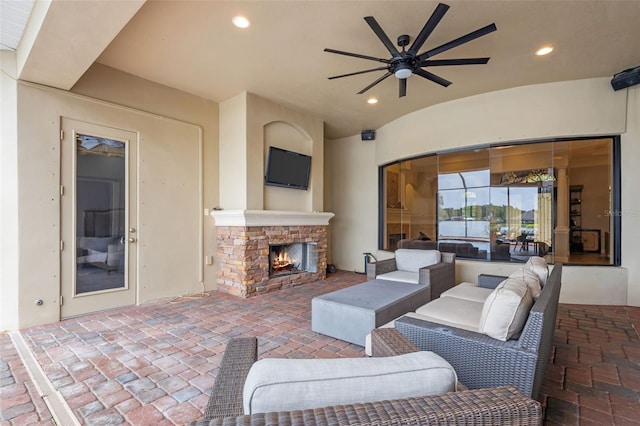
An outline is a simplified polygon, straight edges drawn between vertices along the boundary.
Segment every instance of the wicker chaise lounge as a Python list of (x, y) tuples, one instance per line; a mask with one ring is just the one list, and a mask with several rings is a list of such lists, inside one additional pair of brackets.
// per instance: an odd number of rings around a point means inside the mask
[[(538, 402), (525, 396), (513, 387), (504, 387), (447, 393), (442, 395), (421, 397), (357, 404), (352, 404), (283, 412), (242, 415), (242, 394), (244, 381), (256, 357), (256, 338), (238, 338), (231, 340), (225, 353), (203, 420), (190, 424), (199, 426), (210, 425), (356, 425), (487, 425), (517, 424), (522, 425), (540, 425), (542, 421), (541, 407)], [(374, 349), (378, 355), (397, 355), (413, 351), (417, 349), (395, 330), (375, 330), (373, 336)]]

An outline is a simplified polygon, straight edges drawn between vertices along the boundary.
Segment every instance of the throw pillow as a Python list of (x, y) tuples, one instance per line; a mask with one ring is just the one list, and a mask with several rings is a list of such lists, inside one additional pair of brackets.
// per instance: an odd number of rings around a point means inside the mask
[(519, 336), (527, 320), (530, 309), (533, 304), (533, 300), (530, 289), (521, 279), (509, 277), (496, 287), (496, 289), (489, 295), (484, 304), (479, 324), (479, 332), (483, 333), (498, 340), (505, 341)]
[(541, 282), (539, 276), (535, 272), (530, 269), (526, 267), (521, 267), (516, 271), (509, 276), (511, 278), (517, 279), (521, 281), (529, 287), (532, 296), (535, 301), (540, 294), (542, 289)]
[(243, 405), (245, 414), (296, 410), (354, 403), (370, 402), (419, 396), (440, 394), (456, 390), (457, 377), (454, 369), (447, 361), (433, 352), (423, 351), (396, 356), (373, 358), (295, 359), (263, 359), (256, 362), (251, 368), (246, 379), (243, 391)]
[(526, 267), (538, 275), (540, 282), (541, 286), (545, 285), (549, 275), (549, 270), (548, 265), (545, 259), (541, 257), (533, 256), (528, 259), (529, 260), (525, 263), (525, 267)]

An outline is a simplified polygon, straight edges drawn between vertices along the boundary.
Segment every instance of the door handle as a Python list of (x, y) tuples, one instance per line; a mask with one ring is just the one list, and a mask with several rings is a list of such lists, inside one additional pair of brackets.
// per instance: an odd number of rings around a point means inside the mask
[(129, 237), (128, 240), (130, 243), (134, 243), (136, 242), (136, 238), (132, 237)]

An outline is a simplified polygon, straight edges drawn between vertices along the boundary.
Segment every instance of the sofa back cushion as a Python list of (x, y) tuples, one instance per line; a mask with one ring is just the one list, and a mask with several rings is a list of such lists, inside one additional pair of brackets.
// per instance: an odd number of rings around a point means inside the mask
[(354, 403), (369, 402), (418, 396), (440, 394), (456, 390), (457, 376), (452, 366), (441, 357), (431, 352), (422, 351), (391, 357), (369, 358), (299, 359), (261, 359), (252, 366), (246, 379), (243, 391), (244, 414), (286, 411)]
[(539, 276), (540, 284), (542, 287), (546, 284), (549, 274), (549, 270), (548, 265), (546, 261), (543, 257), (531, 256), (524, 265), (524, 266)]
[(527, 319), (531, 308), (533, 304), (533, 299), (529, 287), (518, 277), (512, 277), (510, 276), (497, 286), (493, 292), (489, 295), (484, 303), (479, 325), (479, 332), (483, 333), (498, 340), (505, 341), (510, 339), (519, 337)]
[(531, 292), (533, 299), (536, 300), (539, 296), (541, 292), (542, 288), (539, 276), (533, 271), (525, 266), (520, 268), (514, 272), (508, 277), (520, 280), (524, 284), (528, 286)]
[(403, 249), (397, 249), (395, 252), (395, 257), (397, 270), (400, 270), (412, 272), (419, 272), (419, 269), (424, 267), (433, 265), (439, 263), (441, 259), (440, 251), (436, 250)]

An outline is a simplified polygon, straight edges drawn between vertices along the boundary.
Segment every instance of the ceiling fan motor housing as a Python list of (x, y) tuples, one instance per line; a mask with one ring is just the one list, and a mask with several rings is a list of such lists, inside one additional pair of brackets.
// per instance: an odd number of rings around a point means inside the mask
[(403, 35), (398, 36), (397, 43), (400, 47), (404, 47), (408, 45), (410, 40), (410, 36), (405, 34)]

